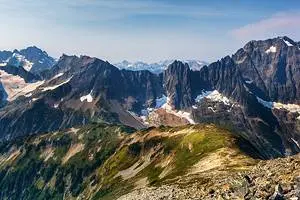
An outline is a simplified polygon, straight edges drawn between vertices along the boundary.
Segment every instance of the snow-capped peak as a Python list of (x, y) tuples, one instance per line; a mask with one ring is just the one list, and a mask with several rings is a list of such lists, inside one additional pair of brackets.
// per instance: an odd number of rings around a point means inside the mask
[(39, 72), (52, 67), (55, 63), (55, 59), (51, 57), (44, 51), (35, 46), (31, 46), (24, 49), (19, 50), (15, 49), (14, 51), (0, 51), (0, 64), (1, 62), (3, 66), (7, 64), (18, 67), (22, 66), (25, 70), (35, 73), (35, 72)]

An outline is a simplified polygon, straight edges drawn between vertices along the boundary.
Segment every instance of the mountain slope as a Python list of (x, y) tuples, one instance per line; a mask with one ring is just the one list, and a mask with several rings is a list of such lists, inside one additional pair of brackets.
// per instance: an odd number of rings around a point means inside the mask
[(103, 124), (92, 124), (79, 128), (73, 128), (64, 131), (29, 137), (24, 140), (17, 140), (1, 143), (0, 148), (0, 199), (7, 199), (118, 199), (156, 199), (160, 198), (183, 199), (197, 198), (204, 199), (217, 199), (221, 197), (229, 199), (238, 198), (266, 198), (272, 195), (277, 187), (284, 187), (284, 192), (279, 189), (278, 194), (289, 198), (297, 196), (297, 188), (293, 186), (300, 183), (297, 177), (299, 173), (299, 155), (291, 158), (266, 161), (258, 160), (259, 154), (249, 143), (225, 129), (211, 124), (172, 128), (168, 127), (153, 128), (136, 132), (128, 127)]
[(35, 90), (38, 86), (42, 84), (43, 82), (40, 77), (27, 71), (22, 67), (17, 67), (10, 65), (0, 66), (0, 80), (1, 88), (0, 92), (2, 97), (0, 101), (1, 103), (1, 107), (5, 106), (7, 103), (12, 101), (16, 99), (20, 96), (27, 95), (29, 95), (31, 91)]
[[(121, 71), (107, 62), (97, 59), (84, 56), (80, 57), (72, 56), (63, 56), (53, 68), (44, 75), (48, 79), (33, 92), (31, 96), (25, 97), (19, 101), (13, 102), (1, 110), (0, 129), (9, 134), (5, 135), (2, 134), (1, 137), (12, 138), (23, 135), (55, 130), (62, 129), (78, 125), (86, 124), (92, 121), (104, 121), (112, 123), (123, 123), (134, 127), (141, 128), (146, 127), (142, 123), (129, 113), (127, 110), (138, 112), (145, 106), (151, 105), (162, 92), (162, 87), (160, 83), (160, 77), (147, 71), (138, 71), (134, 72), (123, 70)], [(47, 118), (47, 122), (42, 121)]]
[[(142, 182), (146, 185), (158, 185), (167, 183), (186, 174), (197, 174), (199, 170), (205, 171), (205, 167), (200, 167), (201, 163), (208, 167), (207, 170), (212, 169), (212, 165), (207, 165), (205, 160), (219, 154), (227, 155), (226, 159), (221, 159), (224, 164), (222, 168), (226, 166), (233, 171), (253, 165), (257, 162), (241, 151), (239, 147), (239, 139), (234, 137), (226, 130), (210, 125), (189, 126), (180, 128), (161, 128), (132, 133), (133, 130), (127, 127), (121, 127), (102, 124), (93, 124), (80, 128), (73, 128), (66, 131), (31, 137), (25, 140), (17, 140), (1, 144), (0, 170), (0, 198), (18, 199), (59, 198), (72, 199), (76, 197), (87, 199), (113, 199), (132, 190), (135, 186), (135, 181)], [(250, 151), (251, 147), (243, 143), (242, 149), (246, 150), (253, 155), (257, 155), (254, 151)]]

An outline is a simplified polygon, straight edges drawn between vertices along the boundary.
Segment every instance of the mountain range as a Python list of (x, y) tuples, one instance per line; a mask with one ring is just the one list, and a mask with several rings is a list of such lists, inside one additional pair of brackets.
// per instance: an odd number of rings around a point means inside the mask
[[(154, 63), (147, 63), (139, 61), (140, 62), (135, 62), (133, 63), (126, 60), (123, 61), (119, 63), (115, 63), (114, 66), (118, 67), (120, 69), (125, 69), (134, 71), (147, 70), (153, 73), (159, 74), (160, 73), (161, 73), (168, 68), (167, 67), (175, 61), (176, 60), (166, 60)], [(201, 69), (204, 65), (208, 65), (208, 63), (204, 61), (196, 60), (182, 60), (183, 63), (187, 63), (189, 66), (191, 70), (197, 71)]]
[[(251, 41), (231, 56), (226, 56), (210, 64), (194, 60), (186, 61), (175, 60), (152, 64), (123, 62), (114, 65), (100, 59), (87, 56), (76, 56), (62, 55), (57, 61), (35, 47), (13, 52), (4, 51), (0, 53), (1, 62), (0, 71), (1, 88), (0, 133), (1, 148), (0, 167), (4, 166), (0, 176), (6, 177), (0, 185), (0, 197), (9, 198), (10, 190), (14, 191), (12, 199), (27, 198), (38, 198), (38, 196), (29, 196), (39, 190), (39, 198), (67, 196), (85, 198), (109, 198), (114, 199), (124, 194), (120, 191), (131, 191), (134, 181), (140, 181), (141, 185), (151, 185), (167, 183), (177, 177), (190, 183), (191, 179), (183, 179), (198, 162), (198, 169), (210, 167), (204, 163), (206, 159), (213, 161), (217, 157), (236, 158), (225, 162), (236, 163), (233, 171), (243, 170), (257, 166), (257, 159), (271, 159), (293, 155), (300, 152), (300, 44), (285, 36), (265, 40)], [(25, 165), (32, 161), (36, 165), (35, 170), (25, 176), (32, 176), (30, 180), (24, 182), (23, 172), (26, 167), (10, 173), (10, 169)], [(249, 185), (232, 189), (235, 196), (245, 196), (249, 193), (239, 191), (253, 186), (246, 177)], [(204, 191), (205, 195), (230, 195), (227, 191), (221, 194), (216, 191)], [(123, 181), (129, 185), (127, 189), (117, 183)], [(282, 195), (278, 185), (276, 195)], [(59, 188), (58, 192), (52, 192), (51, 188)], [(228, 175), (232, 165), (225, 170)], [(10, 185), (12, 180), (10, 189), (2, 185)], [(251, 197), (258, 195), (252, 191)], [(84, 160), (81, 166), (78, 160)], [(201, 176), (201, 180), (208, 179)], [(212, 135), (207, 134), (214, 130)], [(16, 187), (19, 182), (22, 186)], [(36, 186), (30, 187), (34, 182)], [(269, 190), (268, 195), (274, 191)]]

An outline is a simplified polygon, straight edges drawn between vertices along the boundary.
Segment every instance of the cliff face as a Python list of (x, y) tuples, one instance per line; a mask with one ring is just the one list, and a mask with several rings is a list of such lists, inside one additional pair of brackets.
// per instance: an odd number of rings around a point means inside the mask
[(168, 66), (169, 67), (165, 70), (163, 75), (164, 79), (164, 87), (166, 91), (167, 95), (170, 99), (170, 104), (174, 106), (174, 108), (178, 110), (186, 108), (191, 106), (193, 102), (192, 98), (191, 81), (191, 71), (188, 65), (178, 61), (175, 61), (175, 62)]
[(261, 95), (267, 97), (273, 101), (277, 101), (285, 103), (298, 102), (299, 100), (299, 77), (299, 65), (300, 55), (299, 48), (295, 42), (286, 37), (271, 39), (264, 41), (253, 41), (246, 44), (244, 48), (239, 50), (234, 56), (234, 58), (240, 69), (243, 73), (243, 77), (246, 81), (251, 82), (253, 81), (254, 85), (258, 91), (262, 93)]

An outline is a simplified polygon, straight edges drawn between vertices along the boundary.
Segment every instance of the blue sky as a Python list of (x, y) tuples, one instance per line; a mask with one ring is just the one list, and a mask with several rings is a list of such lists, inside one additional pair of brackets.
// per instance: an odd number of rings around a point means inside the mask
[(211, 62), (234, 52), (248, 41), (254, 39), (263, 39), (283, 35), (287, 35), (295, 40), (300, 41), (300, 1), (265, 0), (221, 0), (217, 1), (213, 0), (126, 0), (28, 0), (18, 1), (0, 0), (0, 8), (1, 36), (0, 49), (8, 49), (21, 48), (31, 45), (39, 46), (55, 57), (59, 57), (62, 53), (79, 55), (83, 54), (97, 57), (112, 62), (127, 60), (134, 61), (141, 60), (149, 62), (154, 62), (165, 59), (198, 59)]

